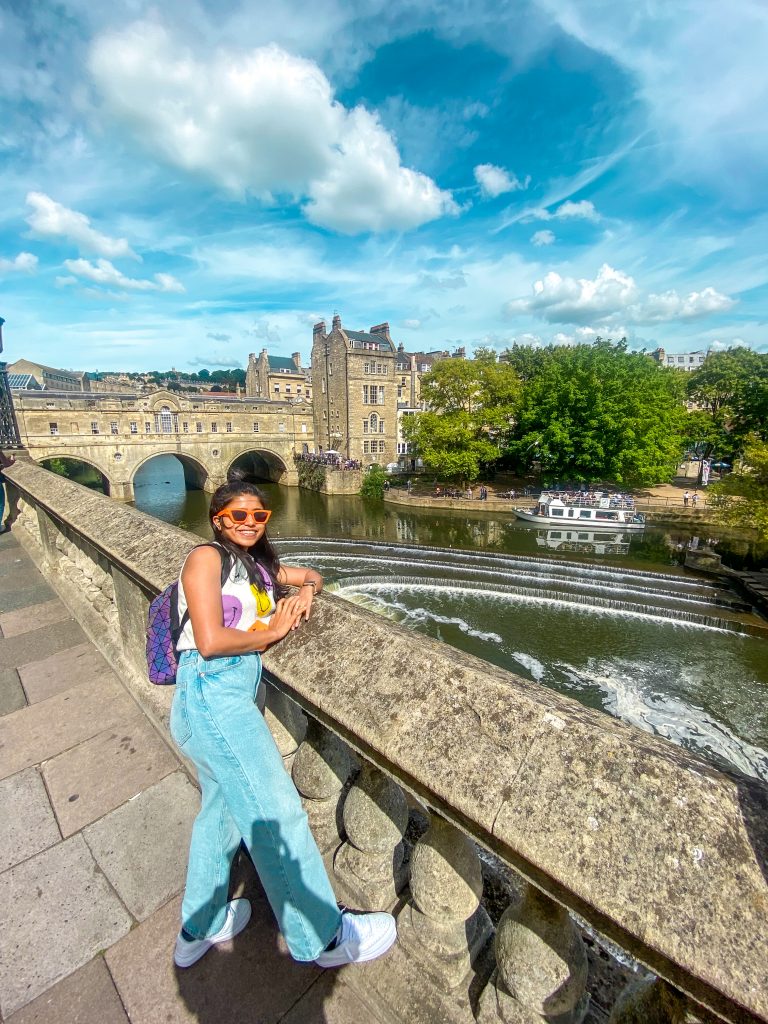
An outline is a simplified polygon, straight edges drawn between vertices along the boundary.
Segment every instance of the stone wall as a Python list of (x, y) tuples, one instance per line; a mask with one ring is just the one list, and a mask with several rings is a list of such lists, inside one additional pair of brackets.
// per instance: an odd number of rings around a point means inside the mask
[[(264, 656), (272, 687), (266, 717), (299, 790), (341, 899), (365, 908), (396, 908), (399, 942), (391, 955), (360, 974), (345, 974), (345, 983), (361, 987), (383, 1021), (580, 1024), (587, 1012), (586, 959), (581, 937), (568, 911), (576, 912), (660, 975), (627, 993), (613, 1011), (612, 1024), (724, 1020), (738, 1024), (768, 1020), (768, 796), (764, 785), (721, 774), (682, 750), (555, 693), (323, 593), (309, 623)], [(162, 726), (167, 720), (171, 689), (150, 686), (144, 672), (143, 633), (148, 599), (173, 579), (194, 537), (21, 461), (6, 473), (21, 511), (13, 530), (135, 695)], [(518, 892), (494, 933), (479, 900), (482, 880), (477, 843), (519, 874)], [(405, 793), (424, 810), (426, 827), (405, 867), (402, 840), (409, 816)]]

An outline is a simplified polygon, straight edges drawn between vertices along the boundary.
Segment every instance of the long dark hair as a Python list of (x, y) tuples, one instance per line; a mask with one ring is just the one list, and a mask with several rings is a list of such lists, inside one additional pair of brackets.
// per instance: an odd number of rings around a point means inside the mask
[(254, 484), (244, 480), (231, 480), (216, 489), (212, 496), (209, 509), (209, 519), (214, 538), (227, 552), (232, 560), (230, 566), (238, 559), (244, 566), (252, 583), (263, 588), (263, 580), (260, 572), (254, 563), (258, 562), (267, 573), (273, 584), (275, 601), (287, 593), (287, 588), (278, 582), (277, 576), (280, 568), (280, 560), (268, 537), (266, 528), (259, 539), (248, 549), (244, 549), (226, 539), (214, 523), (214, 517), (235, 498), (243, 496), (251, 496), (256, 498), (265, 509), (268, 505), (265, 494)]

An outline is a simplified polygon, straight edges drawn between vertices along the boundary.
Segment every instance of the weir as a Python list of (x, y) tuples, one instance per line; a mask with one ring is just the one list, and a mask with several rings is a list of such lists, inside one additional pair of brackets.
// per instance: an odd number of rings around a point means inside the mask
[[(624, 995), (612, 1010), (612, 1024), (721, 1020), (739, 1024), (768, 1021), (768, 788), (752, 779), (716, 771), (698, 758), (554, 692), (324, 593), (307, 624), (263, 658), (271, 683), (266, 717), (302, 797), (340, 899), (367, 909), (394, 908), (400, 938), (392, 954), (359, 974), (345, 973), (345, 985), (358, 986), (379, 1021), (579, 1024), (588, 1012), (585, 948), (570, 913), (576, 914), (658, 974)], [(146, 710), (165, 729), (172, 693), (146, 680), (143, 648), (147, 601), (175, 577), (193, 537), (28, 463), (5, 471), (20, 508), (14, 531), (75, 616)], [(482, 874), (478, 849), (486, 849), (517, 875), (517, 894), (494, 931), (481, 904)], [(429, 821), (404, 868), (403, 847), (409, 804), (420, 804)]]

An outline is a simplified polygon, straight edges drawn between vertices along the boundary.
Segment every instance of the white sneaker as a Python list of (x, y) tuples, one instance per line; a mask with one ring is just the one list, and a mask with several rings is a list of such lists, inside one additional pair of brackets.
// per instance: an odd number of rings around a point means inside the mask
[(240, 898), (230, 901), (227, 905), (227, 914), (224, 925), (215, 935), (204, 939), (196, 939), (188, 940), (180, 932), (177, 938), (174, 954), (174, 961), (177, 966), (183, 968), (191, 966), (204, 956), (211, 947), (232, 938), (241, 932), (246, 926), (251, 916), (251, 906), (248, 900), (244, 898)]
[(372, 960), (384, 954), (393, 944), (397, 936), (395, 920), (391, 914), (382, 912), (363, 914), (357, 914), (346, 911), (342, 916), (338, 944), (332, 949), (323, 951), (315, 960), (316, 965), (327, 968), (340, 966), (349, 963), (358, 963)]

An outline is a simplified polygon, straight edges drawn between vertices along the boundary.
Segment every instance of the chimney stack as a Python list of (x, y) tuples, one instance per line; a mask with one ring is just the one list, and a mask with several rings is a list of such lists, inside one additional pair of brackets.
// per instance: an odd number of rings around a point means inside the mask
[(388, 322), (384, 322), (371, 328), (369, 333), (372, 334), (381, 336), (391, 343), (390, 330)]
[(341, 319), (339, 314), (334, 314), (332, 321), (332, 330), (341, 329)]
[(326, 325), (324, 320), (321, 320), (313, 325), (313, 337), (316, 335), (324, 335), (326, 330)]
[(301, 356), (300, 352), (294, 352), (292, 355), (292, 359), (297, 370), (301, 370)]

